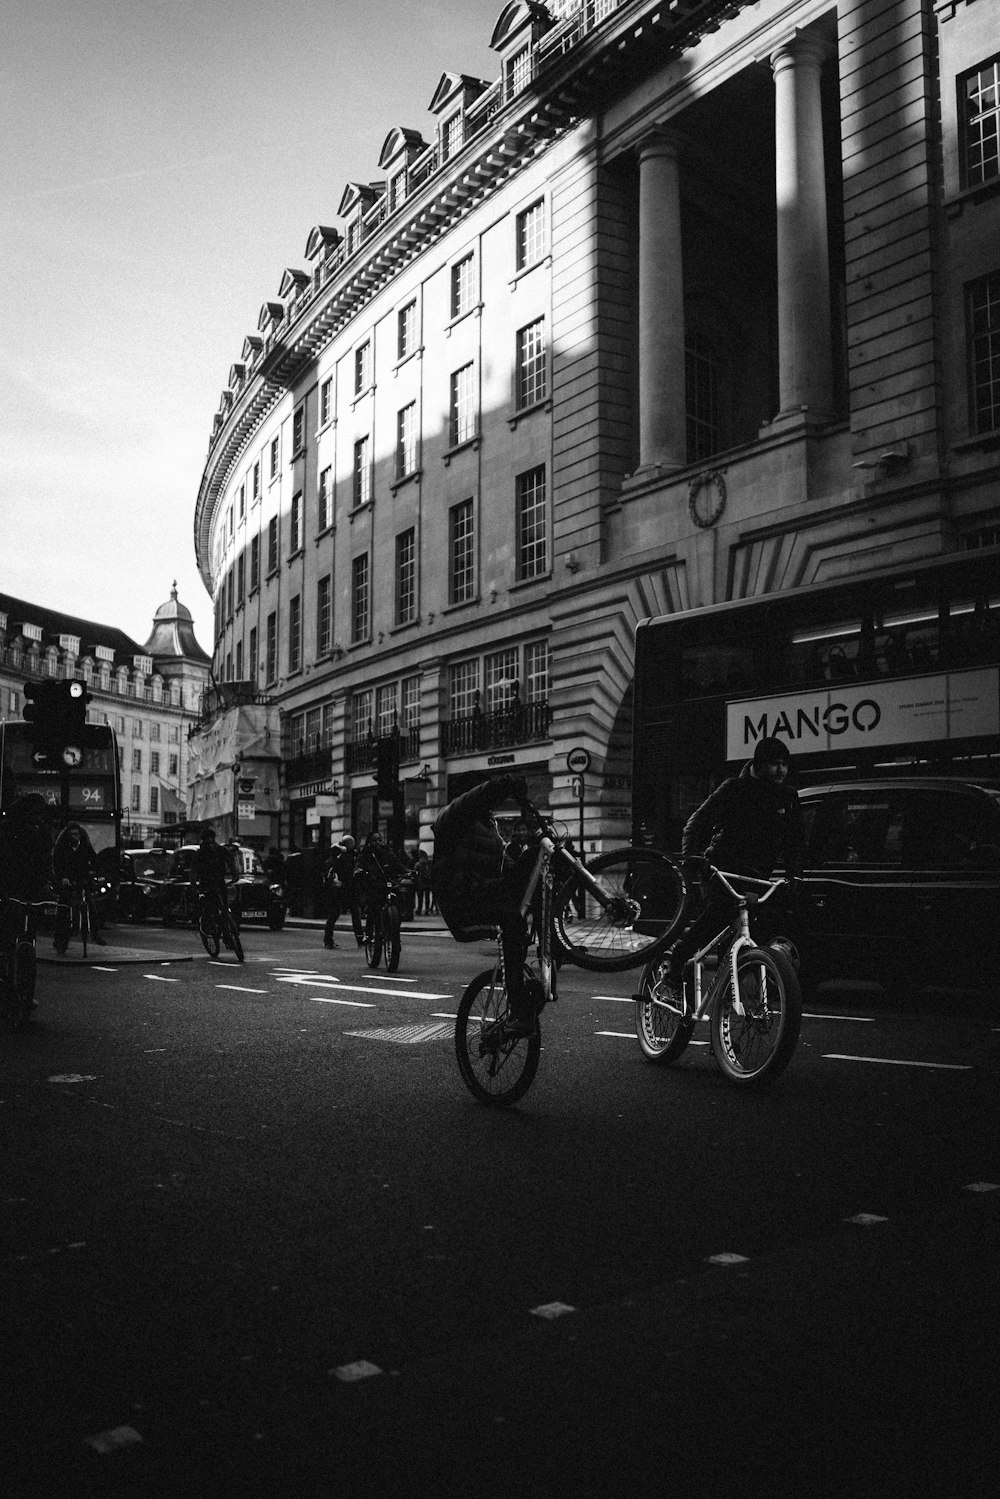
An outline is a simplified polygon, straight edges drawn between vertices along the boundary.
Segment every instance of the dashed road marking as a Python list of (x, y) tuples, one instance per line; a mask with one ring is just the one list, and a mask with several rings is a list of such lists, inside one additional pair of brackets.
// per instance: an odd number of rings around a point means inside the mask
[(826, 1014), (811, 1012), (803, 1012), (803, 1019), (811, 1019), (837, 1021), (841, 1021), (853, 1023), (875, 1023), (874, 1018), (840, 1014)]
[(383, 1370), (372, 1362), (365, 1360), (359, 1360), (337, 1367), (330, 1371), (341, 1382), (354, 1382), (383, 1374)]
[(878, 1064), (883, 1065), (916, 1067), (934, 1070), (974, 1070), (970, 1064), (951, 1064), (910, 1060), (845, 1054), (823, 1053), (823, 1059), (843, 1060)]
[(390, 1042), (400, 1044), (415, 1044), (452, 1035), (452, 1027), (448, 1024), (438, 1023), (430, 1025), (425, 1024), (344, 1033), (355, 1038)]
[(228, 990), (236, 992), (264, 995), (269, 992), (266, 990), (228, 984), (217, 984), (215, 987), (222, 990)]
[(169, 977), (160, 975), (148, 974), (142, 975), (148, 979), (160, 982), (173, 983), (180, 983), (179, 979)]
[(530, 1315), (546, 1320), (551, 1320), (575, 1312), (576, 1307), (557, 1301), (553, 1301), (530, 1309)]
[(364, 1002), (321, 996), (309, 996), (310, 1002), (330, 1004), (350, 1007), (365, 1008), (378, 1008), (373, 1004), (368, 1004)]

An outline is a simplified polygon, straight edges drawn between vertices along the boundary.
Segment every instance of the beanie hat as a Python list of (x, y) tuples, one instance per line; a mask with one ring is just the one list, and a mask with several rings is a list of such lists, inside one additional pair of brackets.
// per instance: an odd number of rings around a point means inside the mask
[(753, 757), (754, 766), (779, 762), (790, 763), (791, 756), (787, 743), (775, 737), (765, 737), (757, 743)]

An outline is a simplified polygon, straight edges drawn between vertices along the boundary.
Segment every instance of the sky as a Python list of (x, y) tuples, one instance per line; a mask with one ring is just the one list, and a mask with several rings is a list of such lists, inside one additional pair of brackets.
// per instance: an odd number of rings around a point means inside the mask
[(380, 147), (394, 125), (414, 128), (431, 140), (429, 102), (445, 70), (494, 80), (500, 65), (487, 45), (504, 0), (464, 0), (452, 6), (420, 0), (300, 0), (292, 7), (256, 0), (32, 0), (5, 13), (0, 65), (0, 591), (124, 630), (142, 644), (173, 584), (193, 615), (199, 643), (212, 651), (212, 606), (194, 561), (194, 509), (220, 393), (265, 300), (276, 299), (285, 267), (305, 267), (305, 242), (314, 224), (340, 225), (336, 212), (347, 181), (377, 181)]

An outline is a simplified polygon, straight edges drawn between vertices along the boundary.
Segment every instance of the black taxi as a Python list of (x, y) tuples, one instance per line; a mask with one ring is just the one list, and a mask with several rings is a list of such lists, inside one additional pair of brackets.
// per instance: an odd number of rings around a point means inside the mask
[(829, 783), (800, 789), (807, 839), (798, 940), (805, 988), (846, 980), (878, 983), (890, 995), (903, 998), (923, 988), (1000, 990), (1000, 788), (952, 778), (912, 777)]

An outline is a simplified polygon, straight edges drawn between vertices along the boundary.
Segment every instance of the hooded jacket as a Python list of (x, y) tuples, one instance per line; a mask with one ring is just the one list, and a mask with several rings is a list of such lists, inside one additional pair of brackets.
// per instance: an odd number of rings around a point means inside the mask
[(432, 870), (432, 885), (443, 913), (449, 901), (463, 907), (475, 902), (476, 893), (501, 880), (506, 845), (499, 833), (491, 813), (510, 797), (524, 804), (527, 798), (527, 786), (523, 777), (505, 776), (482, 783), (449, 803), (438, 816), (434, 829), (434, 856)]
[(747, 763), (739, 775), (722, 783), (692, 815), (685, 826), (682, 837), (682, 858), (702, 853), (718, 868), (767, 879), (780, 861), (789, 877), (801, 876), (804, 847), (804, 824), (796, 790), (786, 785), (778, 785), (752, 775), (752, 763)]

